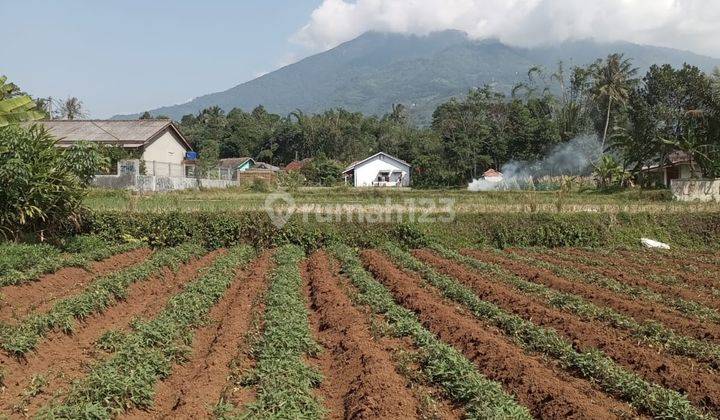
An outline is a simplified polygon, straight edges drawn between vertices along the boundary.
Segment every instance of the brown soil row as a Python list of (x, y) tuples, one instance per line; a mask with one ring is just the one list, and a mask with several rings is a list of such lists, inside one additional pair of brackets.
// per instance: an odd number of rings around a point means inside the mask
[[(93, 362), (105, 355), (93, 345), (107, 330), (127, 330), (131, 321), (137, 317), (148, 318), (156, 316), (164, 307), (169, 298), (183, 289), (185, 284), (197, 276), (198, 270), (211, 264), (222, 251), (216, 251), (182, 266), (176, 273), (169, 269), (145, 281), (136, 282), (130, 286), (126, 300), (120, 302), (101, 313), (89, 317), (77, 325), (76, 331), (71, 335), (60, 333), (53, 333), (38, 346), (37, 350), (21, 360), (2, 355), (0, 362), (6, 374), (5, 389), (0, 396), (0, 407), (4, 413), (11, 413), (14, 406), (27, 405), (24, 409), (27, 414), (32, 415), (56, 395), (62, 395), (73, 381), (82, 377)], [(42, 393), (34, 398), (24, 401), (23, 392), (35, 375), (43, 375), (49, 382)]]
[(713, 298), (711, 295), (698, 292), (689, 288), (664, 285), (647, 279), (643, 277), (623, 272), (622, 270), (607, 265), (603, 266), (592, 266), (576, 261), (571, 262), (566, 260), (549, 255), (536, 252), (533, 256), (554, 265), (563, 267), (576, 269), (585, 272), (593, 272), (619, 281), (623, 283), (651, 290), (669, 297), (678, 297), (689, 301), (693, 301), (714, 309), (720, 309), (720, 299)]
[(695, 285), (705, 287), (720, 287), (720, 282), (706, 276), (701, 273), (693, 273), (672, 264), (649, 264), (639, 261), (636, 256), (624, 255), (618, 252), (613, 256), (576, 249), (567, 249), (567, 252), (572, 255), (579, 255), (585, 258), (590, 258), (612, 265), (619, 265), (629, 267), (640, 273), (648, 273), (658, 275), (672, 275), (682, 282), (688, 285)]
[(209, 418), (227, 383), (232, 361), (236, 355), (237, 351), (250, 327), (251, 317), (251, 307), (256, 297), (264, 293), (267, 286), (267, 275), (274, 263), (271, 252), (265, 252), (246, 269), (239, 272), (235, 280), (222, 298), (212, 309), (209, 315), (209, 324), (200, 328), (194, 336), (191, 356), (185, 364), (175, 366), (170, 376), (156, 386), (156, 394), (153, 406), (149, 411), (134, 410), (123, 417), (128, 418)]
[(687, 394), (690, 400), (699, 407), (706, 407), (716, 413), (720, 413), (720, 379), (715, 371), (700, 368), (687, 359), (660, 354), (655, 350), (637, 344), (633, 338), (598, 322), (587, 322), (574, 315), (557, 310), (539, 300), (501, 283), (495, 282), (480, 273), (470, 270), (458, 263), (444, 259), (427, 250), (414, 251), (416, 257), (430, 264), (443, 274), (451, 276), (470, 287), (483, 300), (494, 303), (506, 311), (517, 315), (538, 325), (554, 329), (570, 340), (575, 348), (585, 351), (595, 348), (601, 350), (622, 366), (636, 373), (647, 380)]
[(693, 271), (687, 269), (688, 265), (695, 265), (682, 260), (674, 260), (668, 259), (666, 255), (652, 255), (652, 258), (648, 260), (649, 255), (644, 251), (622, 251), (617, 251), (617, 258), (621, 259), (637, 267), (642, 271), (648, 271), (659, 274), (670, 274), (676, 277), (685, 283), (717, 288), (720, 287), (720, 277), (717, 272), (717, 268), (709, 266), (709, 269), (701, 269)]
[(633, 408), (614, 399), (597, 390), (587, 381), (573, 377), (557, 367), (548, 363), (541, 357), (527, 354), (495, 329), (483, 324), (470, 315), (447, 303), (437, 294), (418, 286), (421, 281), (417, 276), (404, 273), (377, 251), (363, 251), (362, 260), (369, 271), (389, 288), (399, 303), (416, 313), (424, 325), (441, 339), (459, 350), (474, 363), (485, 376), (499, 382), (538, 418), (616, 418), (633, 415)]
[(61, 269), (54, 273), (42, 276), (38, 280), (22, 284), (3, 287), (0, 291), (1, 298), (0, 303), (0, 322), (9, 323), (14, 323), (35, 311), (43, 312), (47, 310), (58, 300), (76, 293), (96, 278), (139, 263), (147, 258), (152, 252), (148, 249), (144, 248), (116, 255), (92, 264), (89, 270), (75, 267), (69, 267)]
[(672, 255), (673, 251), (654, 252), (653, 250), (648, 250), (642, 249), (640, 250), (621, 250), (618, 252), (621, 256), (635, 259), (642, 258), (642, 262), (653, 264), (657, 262), (663, 267), (680, 268), (688, 266), (692, 266), (696, 269), (705, 273), (712, 278), (718, 281), (720, 274), (720, 267), (719, 265), (701, 261), (696, 258)]
[[(499, 265), (521, 277), (533, 282), (540, 283), (557, 290), (568, 293), (579, 295), (600, 306), (607, 306), (634, 318), (639, 321), (658, 321), (680, 333), (700, 339), (720, 341), (720, 326), (688, 319), (674, 311), (669, 310), (661, 305), (649, 304), (645, 301), (637, 300), (591, 285), (559, 277), (549, 270), (511, 259), (511, 258), (477, 250), (464, 250), (462, 253), (482, 261)], [(530, 255), (526, 251), (514, 250), (519, 254)]]
[(326, 350), (326, 357), (319, 360), (325, 379), (318, 390), (328, 408), (330, 418), (383, 419), (409, 418), (417, 416), (418, 405), (402, 378), (395, 370), (390, 357), (372, 337), (366, 325), (360, 321), (362, 315), (338, 286), (338, 281), (329, 268), (328, 259), (324, 251), (317, 251), (308, 260), (304, 279), (317, 339)]

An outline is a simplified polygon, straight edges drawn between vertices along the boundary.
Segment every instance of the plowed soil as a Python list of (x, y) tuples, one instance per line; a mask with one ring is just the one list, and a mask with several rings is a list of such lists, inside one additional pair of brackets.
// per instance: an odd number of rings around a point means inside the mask
[(156, 397), (152, 408), (147, 411), (134, 410), (124, 417), (131, 418), (209, 418), (215, 405), (219, 402), (222, 391), (226, 384), (231, 369), (230, 365), (250, 326), (251, 316), (251, 306), (256, 297), (264, 292), (267, 286), (267, 275), (273, 265), (272, 253), (266, 252), (259, 257), (245, 270), (241, 270), (232, 284), (223, 297), (212, 309), (209, 315), (210, 323), (197, 331), (193, 341), (193, 350), (189, 360), (185, 364), (173, 367), (172, 375), (156, 386)]
[(700, 368), (687, 359), (660, 354), (655, 350), (637, 344), (633, 338), (619, 331), (614, 330), (599, 322), (587, 322), (574, 315), (557, 310), (542, 302), (502, 283), (493, 280), (483, 273), (468, 269), (461, 264), (444, 259), (427, 250), (418, 250), (413, 253), (418, 258), (430, 264), (440, 272), (453, 277), (471, 288), (481, 299), (494, 303), (508, 312), (514, 313), (538, 325), (555, 329), (573, 343), (574, 347), (586, 351), (594, 348), (601, 350), (619, 364), (649, 381), (689, 394), (689, 399), (699, 407), (705, 407), (716, 413), (720, 413), (720, 375), (714, 370)]
[[(680, 333), (692, 336), (696, 338), (716, 341), (720, 340), (720, 326), (713, 324), (688, 319), (674, 311), (669, 310), (659, 305), (650, 305), (645, 301), (637, 300), (600, 288), (560, 277), (548, 270), (492, 253), (474, 250), (464, 250), (464, 254), (485, 262), (499, 265), (521, 277), (534, 282), (539, 283), (560, 291), (579, 295), (600, 306), (607, 306), (634, 318), (639, 321), (645, 321), (654, 320), (662, 323)], [(514, 250), (518, 253), (525, 253), (525, 251)]]
[(535, 253), (534, 256), (554, 265), (576, 269), (581, 271), (600, 274), (606, 277), (618, 280), (619, 282), (651, 290), (669, 297), (678, 297), (690, 301), (694, 301), (710, 308), (716, 309), (720, 309), (720, 299), (713, 298), (712, 295), (697, 292), (691, 289), (675, 286), (664, 285), (647, 279), (641, 276), (630, 274), (609, 265), (599, 266), (593, 266), (577, 261), (573, 262), (542, 253)]
[(143, 248), (120, 254), (92, 264), (89, 270), (73, 267), (63, 268), (54, 273), (45, 275), (34, 281), (22, 284), (3, 287), (0, 291), (2, 298), (0, 302), (0, 322), (12, 324), (23, 318), (32, 312), (43, 312), (47, 310), (58, 300), (69, 296), (78, 292), (96, 278), (139, 263), (147, 258), (151, 253), (150, 249)]
[(455, 307), (445, 302), (438, 295), (419, 286), (421, 280), (415, 276), (410, 276), (396, 267), (377, 251), (363, 251), (362, 258), (366, 268), (389, 288), (398, 302), (416, 313), (424, 325), (444, 341), (454, 346), (473, 362), (484, 375), (499, 382), (538, 418), (604, 418), (617, 418), (634, 415), (632, 408), (600, 392), (587, 381), (573, 377), (539, 357), (527, 354), (499, 332), (478, 321), (473, 317), (460, 311)]
[(417, 413), (418, 405), (411, 393), (407, 388), (404, 380), (395, 370), (389, 354), (373, 339), (367, 326), (362, 322), (357, 322), (364, 317), (352, 304), (350, 300), (338, 286), (338, 280), (330, 271), (327, 255), (322, 251), (318, 251), (308, 259), (305, 274), (306, 289), (312, 311), (313, 322), (318, 340), (326, 350), (327, 359), (319, 361), (325, 378), (319, 391), (329, 411), (331, 418), (376, 419), (386, 419), (409, 418)]
[[(104, 312), (94, 315), (79, 323), (74, 334), (53, 333), (38, 346), (37, 350), (21, 360), (2, 355), (0, 362), (6, 373), (4, 393), (0, 394), (0, 406), (5, 413), (13, 412), (14, 407), (24, 406), (23, 411), (27, 414), (32, 415), (55, 395), (62, 395), (73, 381), (83, 376), (92, 362), (105, 356), (93, 344), (108, 330), (127, 330), (131, 321), (136, 318), (152, 318), (162, 310), (169, 298), (183, 289), (184, 285), (197, 276), (200, 269), (211, 264), (223, 251), (215, 251), (180, 267), (176, 273), (166, 268), (162, 274), (132, 284), (128, 291), (127, 299), (109, 308)], [(42, 393), (31, 399), (24, 398), (23, 393), (35, 375), (42, 375), (49, 381)]]

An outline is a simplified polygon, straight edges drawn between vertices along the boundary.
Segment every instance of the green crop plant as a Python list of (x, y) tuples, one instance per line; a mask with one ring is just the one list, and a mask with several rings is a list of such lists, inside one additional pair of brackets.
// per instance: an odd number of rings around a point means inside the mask
[(424, 280), (438, 289), (443, 296), (466, 307), (479, 319), (502, 330), (510, 338), (526, 350), (547, 355), (557, 360), (561, 366), (598, 384), (604, 391), (623, 399), (644, 412), (659, 418), (705, 418), (684, 396), (677, 392), (646, 381), (635, 374), (624, 369), (597, 349), (581, 352), (575, 350), (572, 343), (561, 336), (554, 330), (539, 326), (516, 315), (508, 313), (492, 303), (482, 300), (470, 289), (453, 278), (438, 273), (430, 266), (393, 244), (389, 243), (382, 247), (393, 261), (405, 270), (419, 273)]
[(493, 274), (493, 279), (501, 281), (527, 294), (547, 302), (555, 308), (568, 311), (586, 320), (600, 321), (614, 328), (619, 328), (630, 332), (633, 336), (646, 343), (663, 348), (669, 353), (693, 358), (708, 363), (715, 368), (720, 367), (720, 346), (679, 334), (654, 321), (638, 322), (631, 317), (620, 314), (611, 308), (598, 306), (577, 295), (558, 291), (541, 284), (528, 281), (494, 264), (489, 264), (453, 251), (437, 244), (430, 247), (445, 258), (454, 260), (480, 271)]
[(255, 367), (243, 380), (245, 386), (254, 386), (257, 392), (257, 399), (245, 407), (239, 416), (241, 418), (320, 418), (325, 416), (326, 411), (322, 404), (314, 394), (314, 390), (322, 381), (321, 374), (306, 364), (305, 358), (319, 353), (322, 349), (313, 339), (309, 324), (307, 310), (302, 292), (302, 280), (298, 266), (305, 254), (301, 248), (293, 245), (287, 245), (278, 249), (275, 257), (277, 265), (271, 275), (270, 284), (266, 294), (266, 307), (264, 315), (265, 329), (261, 340), (255, 349), (257, 363)]
[(398, 336), (410, 337), (419, 349), (422, 356), (421, 365), (430, 382), (439, 386), (452, 401), (465, 407), (466, 418), (477, 419), (497, 418), (512, 419), (527, 419), (532, 418), (527, 408), (519, 405), (515, 399), (504, 391), (500, 384), (482, 375), (470, 361), (454, 348), (444, 343), (424, 327), (413, 313), (397, 304), (388, 290), (364, 269), (355, 250), (344, 244), (334, 244), (328, 248), (340, 261), (344, 273), (358, 290), (357, 301), (369, 306), (373, 312), (384, 315)]
[(0, 287), (11, 285), (17, 285), (36, 280), (42, 275), (54, 272), (62, 268), (69, 267), (75, 267), (88, 268), (91, 262), (102, 260), (117, 254), (128, 252), (142, 247), (147, 245), (141, 242), (135, 242), (116, 245), (107, 245), (90, 248), (81, 252), (65, 255), (58, 253), (43, 254), (34, 259), (32, 266), (26, 267), (20, 270), (14, 269), (9, 269), (0, 276)]
[(155, 383), (169, 375), (173, 364), (182, 361), (187, 355), (194, 330), (205, 322), (208, 313), (224, 294), (233, 281), (242, 281), (235, 277), (240, 268), (248, 263), (255, 254), (254, 250), (247, 246), (238, 246), (219, 258), (196, 279), (187, 285), (184, 290), (171, 298), (161, 313), (151, 320), (136, 323), (133, 331), (125, 336), (121, 343), (114, 343), (115, 354), (93, 366), (89, 374), (75, 383), (62, 404), (46, 406), (39, 417), (48, 418), (109, 418), (134, 407), (147, 408), (153, 403)]
[(187, 244), (172, 248), (158, 251), (147, 260), (139, 264), (97, 279), (77, 295), (58, 301), (48, 312), (29, 316), (16, 325), (11, 326), (5, 325), (0, 326), (0, 345), (5, 351), (17, 355), (22, 355), (35, 348), (40, 339), (51, 330), (60, 329), (66, 332), (72, 331), (76, 319), (83, 319), (95, 313), (100, 312), (111, 306), (118, 300), (126, 297), (128, 287), (135, 282), (145, 279), (159, 272), (164, 268), (175, 268), (195, 257), (202, 255), (205, 251), (202, 247), (192, 244)]

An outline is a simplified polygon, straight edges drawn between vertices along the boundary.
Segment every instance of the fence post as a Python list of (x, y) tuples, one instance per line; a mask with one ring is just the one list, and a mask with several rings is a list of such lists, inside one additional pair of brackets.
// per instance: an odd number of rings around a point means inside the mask
[(156, 161), (153, 160), (153, 174), (151, 175), (155, 176), (156, 174)]

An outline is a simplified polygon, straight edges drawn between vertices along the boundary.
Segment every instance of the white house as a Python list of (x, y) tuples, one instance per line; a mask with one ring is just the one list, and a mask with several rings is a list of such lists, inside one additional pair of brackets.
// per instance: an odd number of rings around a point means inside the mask
[(663, 161), (642, 168), (640, 172), (644, 177), (652, 176), (665, 186), (670, 187), (672, 180), (692, 179), (694, 173), (697, 178), (700, 174), (700, 169), (696, 162), (694, 162), (691, 156), (685, 152), (679, 151), (674, 151), (667, 155)]
[(346, 184), (349, 183), (356, 187), (384, 187), (389, 186), (406, 187), (410, 186), (411, 165), (404, 161), (383, 152), (380, 152), (363, 160), (354, 163), (347, 167), (343, 173)]
[(57, 139), (59, 147), (67, 147), (79, 141), (85, 141), (137, 150), (140, 159), (144, 161), (147, 169), (155, 175), (161, 175), (184, 176), (184, 167), (187, 152), (192, 151), (191, 147), (172, 121), (168, 119), (147, 119), (143, 120), (46, 120), (36, 122), (42, 125)]

